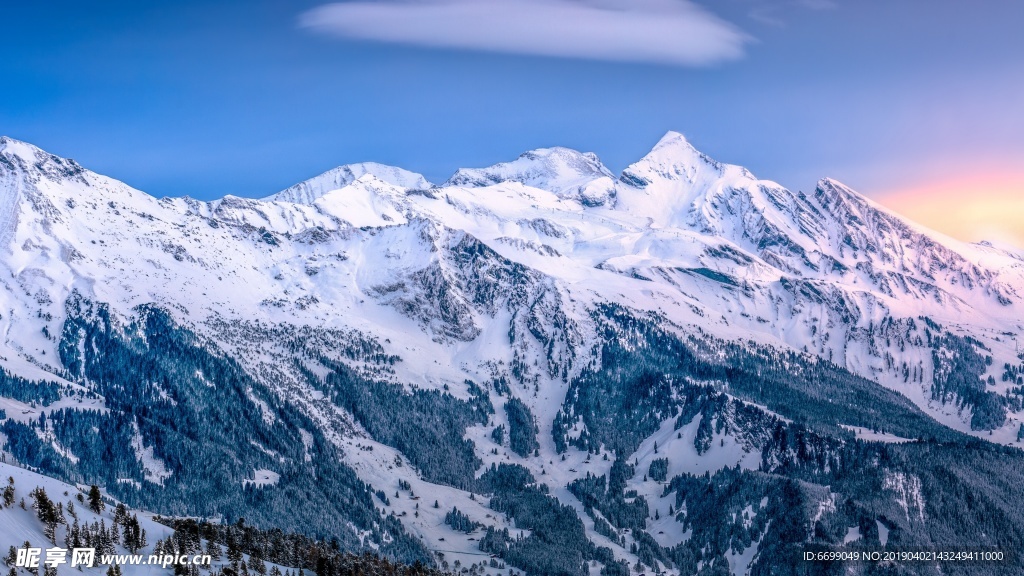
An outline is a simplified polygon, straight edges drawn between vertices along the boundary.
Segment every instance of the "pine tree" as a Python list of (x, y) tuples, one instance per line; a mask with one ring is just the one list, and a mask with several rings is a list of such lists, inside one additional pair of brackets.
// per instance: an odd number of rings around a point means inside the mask
[(38, 519), (44, 524), (44, 534), (52, 543), (56, 544), (55, 535), (57, 525), (61, 523), (62, 516), (59, 510), (48, 497), (44, 489), (40, 488), (36, 488), (30, 495), (34, 499), (36, 512)]
[(123, 545), (133, 553), (143, 546), (142, 539), (141, 529), (136, 516), (128, 517), (124, 522), (123, 539)]
[(104, 510), (105, 505), (102, 499), (101, 493), (97, 485), (91, 485), (88, 495), (89, 507), (94, 513), (99, 514)]
[(205, 554), (210, 556), (212, 561), (219, 561), (221, 558), (221, 549), (219, 545), (215, 543), (212, 539), (207, 540)]
[(231, 532), (228, 532), (227, 543), (227, 559), (235, 566), (242, 558), (242, 552), (236, 540)]
[(128, 519), (128, 515), (127, 508), (123, 503), (118, 503), (115, 510), (114, 519), (115, 523), (123, 524)]
[(250, 568), (258, 574), (262, 576), (266, 575), (266, 566), (262, 559), (260, 558), (258, 554), (251, 554), (250, 557)]
[(9, 477), (8, 481), (8, 485), (4, 488), (3, 493), (3, 503), (4, 507), (10, 507), (14, 505), (15, 499), (15, 493), (14, 482), (13, 477)]

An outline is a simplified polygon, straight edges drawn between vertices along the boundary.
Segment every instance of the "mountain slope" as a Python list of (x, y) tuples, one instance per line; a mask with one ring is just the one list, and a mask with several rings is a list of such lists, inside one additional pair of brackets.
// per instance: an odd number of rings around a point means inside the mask
[[(1020, 452), (969, 439), (969, 435), (1015, 445), (1024, 415), (1023, 365), (1015, 343), (1024, 331), (1024, 260), (1009, 251), (954, 241), (910, 223), (831, 179), (821, 180), (812, 194), (795, 193), (699, 153), (679, 134), (669, 133), (646, 156), (616, 177), (593, 156), (562, 148), (541, 149), (489, 168), (461, 170), (437, 187), (415, 174), (371, 163), (344, 166), (263, 200), (228, 197), (212, 202), (155, 198), (24, 143), (0, 139), (0, 361), (8, 374), (0, 383), (6, 456), (71, 481), (98, 482), (126, 502), (167, 513), (219, 516), (337, 538), (347, 549), (496, 570), (488, 555), (528, 572), (584, 574), (591, 564), (613, 573), (645, 566), (684, 574), (717, 567), (773, 571), (778, 555), (807, 543), (878, 542), (880, 530), (906, 545), (956, 545), (955, 533), (939, 512), (950, 495), (967, 491), (981, 498), (973, 516), (956, 516), (960, 526), (994, 535), (985, 545), (1013, 546), (1023, 538), (1016, 500), (990, 477), (973, 475), (957, 463), (972, 457), (990, 474), (1014, 479), (1022, 469)], [(723, 489), (721, 509), (760, 519), (744, 525), (710, 510), (693, 517), (694, 491)], [(903, 445), (865, 442), (877, 438), (907, 440)]]
[(369, 176), (398, 187), (414, 189), (430, 188), (431, 184), (421, 175), (399, 168), (370, 162), (340, 166), (311, 179), (295, 185), (283, 191), (265, 198), (268, 201), (278, 201), (300, 203), (311, 203), (331, 191), (343, 188), (362, 178)]

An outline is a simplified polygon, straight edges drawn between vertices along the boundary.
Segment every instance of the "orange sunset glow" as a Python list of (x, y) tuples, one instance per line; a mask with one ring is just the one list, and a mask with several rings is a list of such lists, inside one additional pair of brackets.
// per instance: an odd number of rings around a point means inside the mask
[(949, 181), (923, 185), (874, 195), (875, 201), (918, 223), (958, 239), (971, 242), (986, 240), (1024, 248), (1024, 174), (1004, 177), (961, 178)]

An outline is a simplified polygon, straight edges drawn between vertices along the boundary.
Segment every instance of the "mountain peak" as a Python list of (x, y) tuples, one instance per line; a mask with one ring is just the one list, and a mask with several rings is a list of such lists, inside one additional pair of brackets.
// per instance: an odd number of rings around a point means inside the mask
[(656, 150), (663, 147), (676, 146), (685, 146), (693, 149), (693, 147), (686, 138), (685, 135), (679, 132), (670, 130), (666, 132), (652, 150)]
[[(718, 178), (724, 174), (726, 166), (699, 151), (679, 132), (669, 131), (659, 141), (642, 159), (626, 168), (620, 177), (620, 181), (635, 188), (644, 188), (652, 182), (658, 180), (681, 181), (694, 185), (700, 179)], [(749, 177), (749, 172), (743, 171)]]
[(0, 154), (7, 156), (16, 156), (26, 161), (34, 161), (39, 154), (46, 154), (42, 150), (35, 146), (28, 143), (5, 136), (0, 136)]
[(645, 158), (653, 156), (670, 156), (679, 159), (702, 158), (704, 161), (715, 164), (719, 163), (708, 157), (691, 144), (687, 138), (681, 133), (673, 131), (668, 131), (655, 145)]
[(433, 185), (421, 175), (398, 167), (372, 162), (365, 162), (339, 166), (264, 199), (268, 201), (277, 201), (301, 204), (310, 204), (330, 192), (346, 187), (364, 176), (369, 175), (389, 184), (405, 189), (422, 189), (429, 188)]
[(596, 155), (562, 147), (535, 149), (522, 154), (515, 160), (477, 169), (461, 169), (445, 182), (444, 186), (483, 187), (505, 182), (514, 182), (548, 191), (565, 198), (581, 199), (588, 204), (601, 204), (607, 199), (604, 194), (593, 195), (590, 184), (599, 179), (608, 179), (609, 186), (614, 175), (607, 169)]
[(815, 191), (815, 196), (822, 207), (834, 214), (841, 214), (844, 219), (848, 219), (852, 216), (859, 218), (865, 218), (868, 212), (884, 214), (888, 217), (904, 221), (902, 217), (893, 213), (888, 209), (832, 177), (826, 177), (818, 180)]
[(14, 172), (21, 171), (32, 174), (31, 179), (43, 178), (55, 181), (60, 181), (70, 179), (81, 179), (85, 170), (74, 160), (61, 157), (47, 152), (31, 144), (2, 135), (0, 139), (0, 173), (7, 171)]

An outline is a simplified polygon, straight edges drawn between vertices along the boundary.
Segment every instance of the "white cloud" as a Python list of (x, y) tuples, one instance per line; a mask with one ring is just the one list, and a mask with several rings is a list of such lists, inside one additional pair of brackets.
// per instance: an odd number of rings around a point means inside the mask
[(384, 0), (334, 3), (315, 8), (299, 16), (302, 27), (347, 38), (434, 47), (613, 61), (647, 62), (688, 66), (709, 65), (742, 57), (745, 44), (751, 39), (738, 29), (688, 0)]

